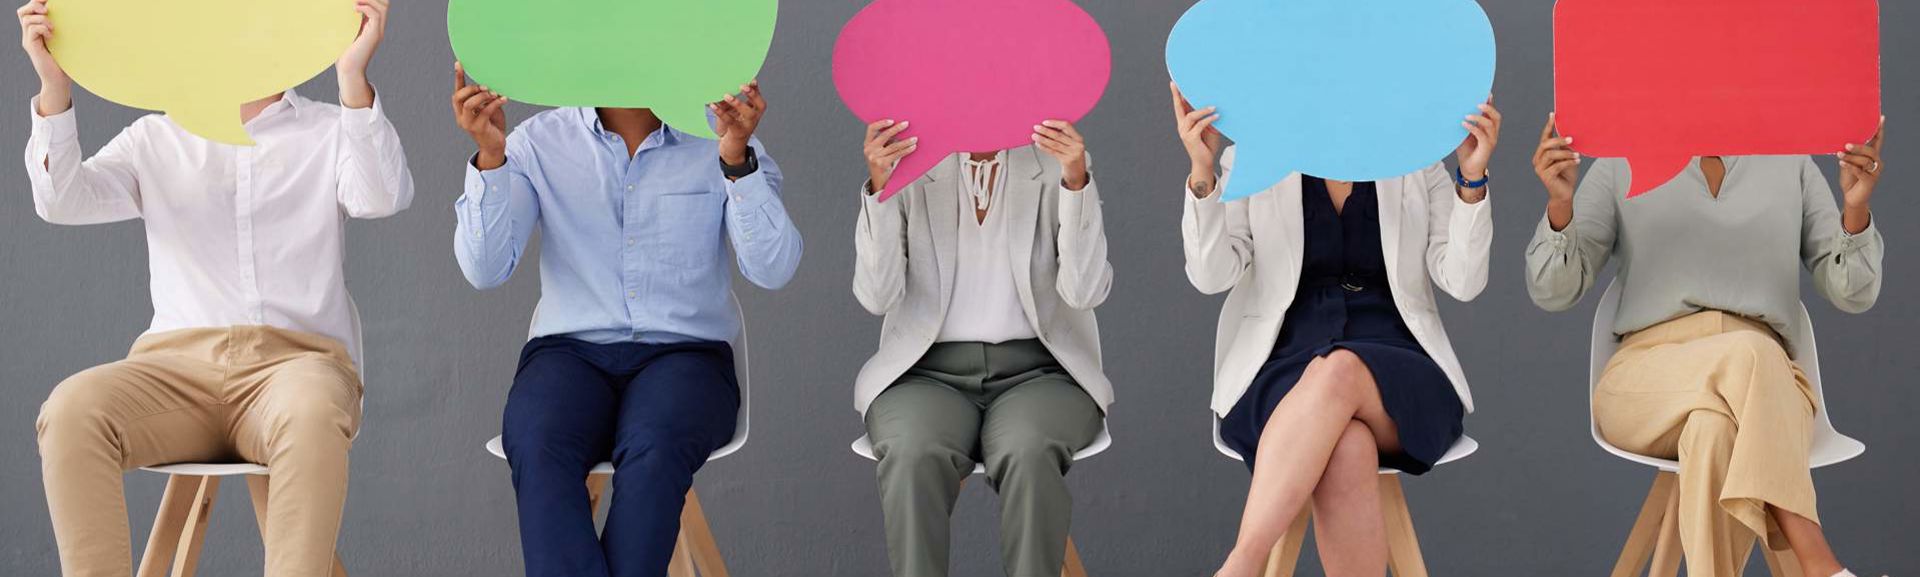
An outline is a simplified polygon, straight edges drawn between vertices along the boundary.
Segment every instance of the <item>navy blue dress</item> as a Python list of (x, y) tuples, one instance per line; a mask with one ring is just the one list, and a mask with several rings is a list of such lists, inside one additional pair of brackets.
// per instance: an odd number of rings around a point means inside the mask
[(1464, 409), (1447, 376), (1416, 341), (1394, 305), (1381, 246), (1378, 198), (1374, 183), (1356, 182), (1342, 212), (1336, 211), (1324, 179), (1303, 176), (1304, 259), (1298, 292), (1287, 312), (1274, 349), (1245, 394), (1221, 422), (1221, 435), (1226, 444), (1242, 455), (1251, 470), (1261, 433), (1277, 405), (1299, 380), (1310, 361), (1342, 348), (1359, 356), (1375, 378), (1385, 409), (1396, 425), (1402, 452), (1380, 455), (1381, 465), (1416, 475), (1428, 471), (1463, 433)]

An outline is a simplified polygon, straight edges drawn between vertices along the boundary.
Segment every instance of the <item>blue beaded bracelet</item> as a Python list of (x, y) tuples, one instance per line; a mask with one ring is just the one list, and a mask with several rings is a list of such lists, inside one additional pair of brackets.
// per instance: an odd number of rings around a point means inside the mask
[(1483, 174), (1482, 178), (1476, 181), (1469, 181), (1465, 179), (1461, 170), (1456, 167), (1455, 175), (1456, 179), (1456, 184), (1463, 188), (1470, 189), (1475, 189), (1483, 187), (1490, 181), (1490, 172)]

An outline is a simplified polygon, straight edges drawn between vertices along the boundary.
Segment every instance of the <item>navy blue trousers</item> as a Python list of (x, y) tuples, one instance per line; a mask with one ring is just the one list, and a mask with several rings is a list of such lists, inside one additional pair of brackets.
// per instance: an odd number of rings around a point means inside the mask
[[(563, 337), (543, 337), (527, 342), (504, 410), (503, 441), (515, 488), (526, 574), (530, 577), (664, 577), (679, 531), (679, 516), (694, 475), (712, 451), (728, 443), (734, 431), (740, 399), (731, 346), (723, 342), (658, 345), (627, 343), (600, 345)], [(611, 502), (603, 534), (597, 534), (584, 481), (591, 468), (606, 460), (614, 465)]]

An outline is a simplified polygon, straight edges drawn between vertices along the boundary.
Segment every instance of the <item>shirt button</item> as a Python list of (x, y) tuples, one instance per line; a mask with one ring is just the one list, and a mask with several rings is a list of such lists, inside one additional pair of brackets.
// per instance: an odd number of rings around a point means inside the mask
[(628, 291), (627, 295), (629, 299), (633, 299), (637, 298), (637, 292), (635, 291)]
[(626, 242), (627, 246), (633, 246), (636, 242), (636, 240), (632, 238), (628, 238)]
[(634, 190), (635, 187), (632, 185), (626, 185), (626, 190), (630, 191)]

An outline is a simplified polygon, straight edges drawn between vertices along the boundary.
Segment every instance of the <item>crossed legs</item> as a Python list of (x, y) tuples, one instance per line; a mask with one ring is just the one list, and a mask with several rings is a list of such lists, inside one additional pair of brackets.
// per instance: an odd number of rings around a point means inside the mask
[(1351, 351), (1337, 350), (1310, 363), (1298, 383), (1279, 403), (1262, 431), (1252, 481), (1235, 547), (1217, 574), (1221, 577), (1256, 577), (1264, 567), (1268, 554), (1300, 511), (1311, 502), (1316, 518), (1316, 541), (1328, 576), (1383, 575), (1386, 569), (1387, 547), (1376, 476), (1379, 452), (1400, 450), (1397, 432), (1382, 403), (1376, 383), (1364, 362)]

